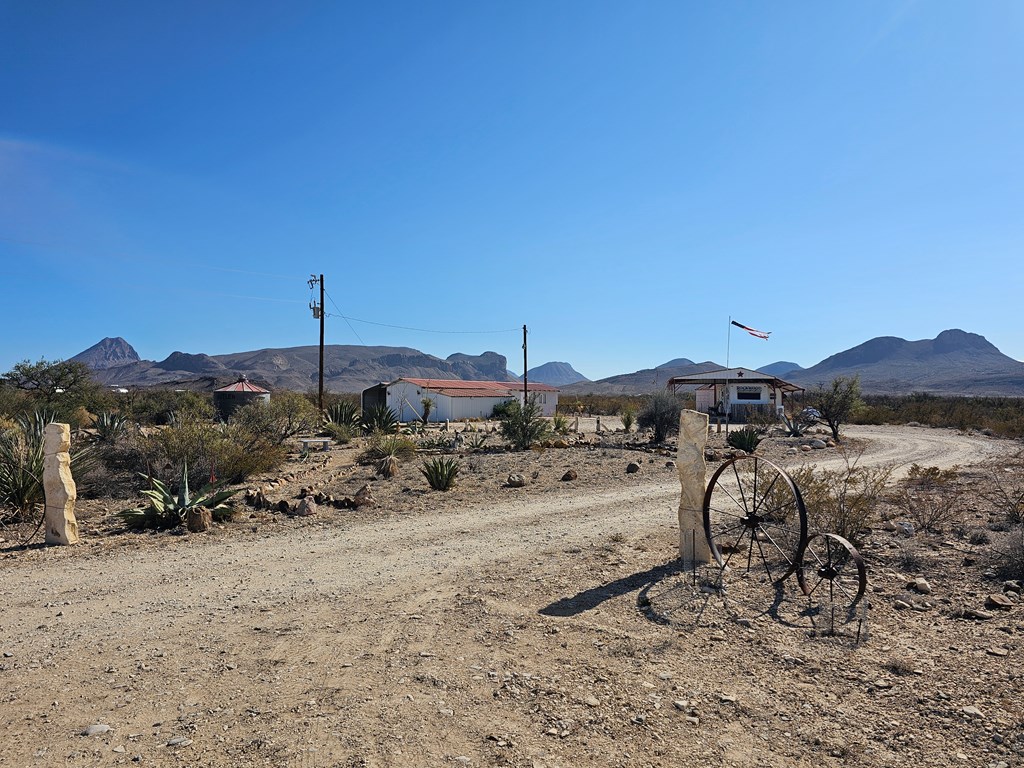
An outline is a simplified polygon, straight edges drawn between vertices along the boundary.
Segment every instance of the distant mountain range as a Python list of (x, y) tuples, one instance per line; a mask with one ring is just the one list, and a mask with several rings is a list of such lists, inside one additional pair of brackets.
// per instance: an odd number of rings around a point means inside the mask
[[(879, 337), (832, 356), (807, 369), (785, 360), (762, 367), (761, 371), (807, 388), (826, 383), (837, 376), (860, 376), (863, 392), (881, 394), (933, 393), (938, 394), (1024, 396), (1024, 364), (1005, 355), (982, 336), (954, 329), (941, 332), (934, 340), (909, 341), (895, 337)], [(106, 339), (70, 359), (88, 364), (99, 382), (113, 386), (174, 386), (203, 389), (227, 384), (242, 376), (273, 388), (306, 391), (317, 386), (318, 346), (258, 350), (214, 356), (176, 351), (160, 362), (142, 360), (128, 342), (119, 337)], [(325, 388), (337, 392), (356, 392), (374, 384), (405, 376), (423, 378), (512, 381), (518, 378), (508, 371), (506, 357), (492, 351), (476, 355), (456, 353), (442, 359), (407, 347), (325, 346)], [(677, 358), (655, 367), (589, 382), (566, 362), (549, 362), (529, 370), (528, 380), (560, 387), (564, 394), (644, 394), (662, 389), (670, 378), (721, 369), (725, 366), (710, 360), (698, 363), (686, 358)]]
[[(914, 392), (954, 395), (1024, 396), (1024, 364), (1005, 355), (982, 336), (954, 329), (945, 331), (932, 340), (909, 341), (895, 337), (879, 337), (834, 355), (807, 369), (786, 361), (772, 363), (757, 370), (808, 388), (827, 383), (838, 376), (860, 376), (862, 391), (873, 394), (906, 394)], [(726, 367), (714, 362), (695, 363), (685, 358), (678, 358), (655, 368), (614, 376), (584, 384), (575, 384), (561, 388), (565, 394), (642, 394), (662, 388), (671, 376), (685, 376)]]
[[(112, 386), (180, 386), (190, 388), (213, 388), (233, 381), (243, 376), (254, 382), (277, 389), (305, 391), (316, 387), (318, 382), (318, 346), (267, 349), (220, 355), (193, 354), (176, 351), (160, 362), (141, 360), (128, 342), (119, 337), (106, 339), (70, 359), (87, 364), (101, 383)], [(357, 392), (374, 384), (404, 376), (421, 378), (514, 381), (515, 377), (508, 375), (506, 358), (494, 352), (471, 355), (457, 353), (441, 359), (411, 348), (328, 345), (324, 349), (324, 373), (325, 389), (337, 392)]]
[(956, 395), (995, 396), (1024, 396), (1024, 364), (1005, 355), (981, 335), (953, 329), (944, 331), (932, 340), (909, 341), (895, 337), (877, 337), (850, 349), (831, 356), (810, 368), (793, 370), (779, 377), (807, 387), (827, 382), (838, 376), (859, 375), (864, 392), (883, 394), (903, 394), (913, 392)]

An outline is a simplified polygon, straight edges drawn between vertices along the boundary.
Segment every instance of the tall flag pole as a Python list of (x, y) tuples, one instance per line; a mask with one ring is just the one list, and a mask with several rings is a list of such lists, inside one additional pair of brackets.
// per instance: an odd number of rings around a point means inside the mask
[(726, 367), (727, 369), (731, 366), (729, 365), (730, 359), (731, 335), (732, 320), (730, 315), (729, 320), (727, 340), (727, 362)]

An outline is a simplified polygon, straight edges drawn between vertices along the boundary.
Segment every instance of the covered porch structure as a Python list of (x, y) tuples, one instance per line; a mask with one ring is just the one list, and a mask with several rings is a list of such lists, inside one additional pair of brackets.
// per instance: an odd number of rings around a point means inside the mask
[(804, 391), (803, 388), (770, 375), (746, 368), (731, 368), (671, 378), (666, 387), (673, 392), (694, 390), (696, 411), (707, 413), (713, 419), (725, 419), (729, 423), (746, 423), (754, 413), (778, 415), (783, 410), (785, 397)]

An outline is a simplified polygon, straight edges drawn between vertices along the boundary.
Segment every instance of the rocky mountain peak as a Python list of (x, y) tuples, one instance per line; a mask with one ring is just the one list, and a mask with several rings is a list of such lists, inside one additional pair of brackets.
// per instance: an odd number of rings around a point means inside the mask
[(74, 356), (69, 360), (83, 363), (93, 370), (104, 370), (130, 364), (141, 360), (135, 349), (123, 337), (108, 337)]

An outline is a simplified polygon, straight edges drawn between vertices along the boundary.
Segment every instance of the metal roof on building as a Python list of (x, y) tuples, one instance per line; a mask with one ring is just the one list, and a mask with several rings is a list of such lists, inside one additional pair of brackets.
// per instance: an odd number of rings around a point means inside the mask
[[(407, 382), (420, 388), (429, 390), (450, 397), (513, 397), (522, 392), (522, 384), (515, 382), (476, 381), (409, 378), (403, 377), (391, 383)], [(544, 384), (529, 382), (526, 387), (528, 392), (559, 392), (558, 388)]]
[(750, 369), (742, 368), (729, 368), (683, 376), (674, 377), (669, 380), (667, 386), (675, 390), (677, 386), (723, 384), (749, 382), (756, 383), (769, 383), (773, 388), (792, 393), (793, 392), (804, 391), (804, 388), (773, 376)]
[(244, 377), (233, 383), (218, 389), (214, 392), (243, 392), (261, 394), (269, 394), (269, 391), (250, 382)]

